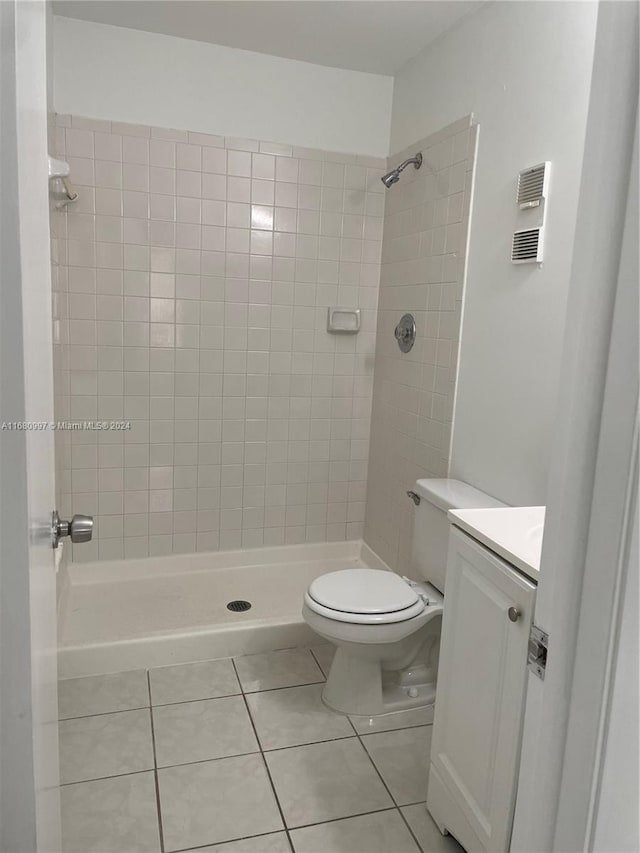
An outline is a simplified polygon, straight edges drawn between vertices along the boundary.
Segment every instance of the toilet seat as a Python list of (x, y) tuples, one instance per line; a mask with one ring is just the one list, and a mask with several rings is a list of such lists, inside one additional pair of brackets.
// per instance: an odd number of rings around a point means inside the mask
[(321, 615), (334, 620), (355, 624), (386, 624), (408, 620), (423, 612), (426, 605), (424, 598), (417, 594), (410, 584), (391, 571), (368, 569), (350, 569), (326, 574), (313, 581), (305, 594), (305, 602), (309, 609)]

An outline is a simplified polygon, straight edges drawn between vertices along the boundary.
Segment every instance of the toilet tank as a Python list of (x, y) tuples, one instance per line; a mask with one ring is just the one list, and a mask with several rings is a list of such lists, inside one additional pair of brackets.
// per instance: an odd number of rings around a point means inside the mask
[(505, 506), (502, 502), (461, 481), (450, 479), (423, 479), (416, 481), (415, 492), (420, 498), (420, 503), (415, 509), (412, 549), (412, 565), (416, 573), (436, 587), (440, 592), (444, 592), (449, 532), (449, 522), (446, 513), (451, 509), (488, 508)]

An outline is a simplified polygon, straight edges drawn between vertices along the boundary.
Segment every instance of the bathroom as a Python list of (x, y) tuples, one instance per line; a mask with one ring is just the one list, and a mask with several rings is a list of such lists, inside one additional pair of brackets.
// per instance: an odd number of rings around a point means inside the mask
[(194, 849), (227, 853), (428, 853), (595, 850), (616, 853), (637, 850), (638, 701), (637, 664), (637, 170), (638, 10), (636, 2), (173, 1), (0, 3), (3, 49), (0, 149), (3, 189), (2, 276), (20, 286), (2, 288), (2, 512), (0, 624), (0, 851), (8, 853), (177, 853)]

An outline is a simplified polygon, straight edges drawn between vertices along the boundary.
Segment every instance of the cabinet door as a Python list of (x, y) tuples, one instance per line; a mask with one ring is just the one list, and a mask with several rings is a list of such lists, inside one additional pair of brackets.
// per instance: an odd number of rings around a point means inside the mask
[[(454, 810), (472, 830), (485, 850), (498, 853), (509, 849), (516, 786), (526, 679), (527, 646), (535, 596), (534, 584), (454, 526), (451, 530), (431, 760), (448, 794), (455, 802)], [(519, 612), (516, 621), (510, 621), (508, 610), (513, 607)], [(455, 835), (456, 826), (444, 826)]]

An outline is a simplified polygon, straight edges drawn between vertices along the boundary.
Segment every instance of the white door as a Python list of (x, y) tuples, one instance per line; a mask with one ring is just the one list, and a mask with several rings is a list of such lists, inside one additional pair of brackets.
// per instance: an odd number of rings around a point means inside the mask
[(0, 661), (2, 749), (1, 774), (0, 848), (13, 853), (55, 853), (60, 850), (59, 784), (57, 726), (56, 598), (54, 554), (51, 544), (51, 514), (54, 507), (54, 433), (49, 427), (26, 430), (12, 427), (14, 423), (49, 424), (53, 419), (52, 339), (47, 144), (46, 28), (44, 1), (22, 2), (0, 2), (0, 27), (2, 63), (0, 162), (2, 177), (1, 209), (2, 217), (2, 304), (0, 312), (0, 338), (2, 345), (0, 400), (3, 425), (0, 486), (2, 499), (1, 610), (2, 647)]
[[(605, 780), (607, 740), (616, 723), (615, 681), (627, 587), (638, 567), (629, 556), (637, 481), (638, 329), (638, 159), (632, 167), (638, 104), (639, 4), (602, 2), (599, 7), (588, 122), (573, 257), (558, 408), (550, 470), (545, 528), (535, 622), (550, 635), (545, 680), (529, 674), (520, 775), (512, 844), (513, 853), (590, 851), (601, 841), (598, 810), (602, 783), (613, 785), (606, 798), (608, 807), (615, 803), (616, 836), (609, 835), (609, 851), (638, 851), (638, 768), (636, 755), (638, 707), (627, 707), (626, 735), (627, 759), (636, 766), (619, 768)], [(635, 778), (634, 789), (624, 785), (626, 778)]]
[[(445, 819), (436, 813), (433, 817), (471, 850), (483, 849), (495, 853), (509, 849), (523, 714), (528, 638), (535, 597), (534, 584), (465, 534), (452, 526), (448, 561), (437, 698), (430, 760), (455, 807)], [(465, 826), (471, 829), (471, 837), (462, 830)], [(459, 827), (455, 824), (457, 812), (460, 816)]]

